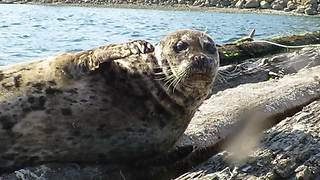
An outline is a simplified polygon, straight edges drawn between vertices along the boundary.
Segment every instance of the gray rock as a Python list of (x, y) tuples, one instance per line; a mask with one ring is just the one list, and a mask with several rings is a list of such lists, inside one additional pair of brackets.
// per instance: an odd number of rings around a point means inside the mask
[(317, 0), (308, 0), (304, 2), (303, 5), (311, 5), (309, 4), (313, 5), (317, 5)]
[(297, 13), (304, 13), (306, 8), (303, 6), (298, 6), (296, 10), (294, 11)]
[(319, 3), (317, 10), (320, 15), (320, 5)]
[(270, 3), (264, 0), (260, 2), (260, 7), (263, 9), (267, 9), (271, 8), (271, 7)]
[(240, 9), (243, 8), (244, 4), (245, 4), (245, 0), (241, 0), (237, 1), (237, 3), (235, 5), (235, 7)]
[(276, 3), (275, 3), (273, 4), (272, 5), (272, 9), (277, 10), (283, 10), (284, 8), (284, 6), (280, 4)]
[(284, 12), (289, 12), (292, 11), (288, 8), (284, 8)]
[(200, 6), (202, 3), (202, 1), (200, 0), (195, 0), (193, 4), (193, 6)]
[(277, 0), (272, 3), (274, 4), (279, 4), (283, 6), (284, 7), (286, 7), (288, 2), (288, 0)]
[(231, 5), (231, 1), (229, 0), (220, 0), (218, 3), (223, 7), (227, 7)]
[(288, 1), (287, 6), (287, 7), (290, 11), (296, 9), (297, 8), (295, 4), (291, 1)]
[(248, 0), (244, 5), (245, 8), (258, 8), (260, 5), (259, 1), (257, 0)]
[(51, 0), (41, 0), (42, 3), (53, 3), (55, 1)]
[(218, 0), (209, 0), (210, 6), (216, 6), (218, 4)]
[(207, 7), (211, 6), (210, 5), (210, 1), (209, 0), (205, 0), (205, 4), (203, 4)]
[(308, 15), (316, 15), (317, 14), (317, 10), (311, 7), (309, 7), (305, 9), (304, 13)]
[(9, 4), (19, 1), (17, 0), (2, 0), (2, 3), (5, 3)]

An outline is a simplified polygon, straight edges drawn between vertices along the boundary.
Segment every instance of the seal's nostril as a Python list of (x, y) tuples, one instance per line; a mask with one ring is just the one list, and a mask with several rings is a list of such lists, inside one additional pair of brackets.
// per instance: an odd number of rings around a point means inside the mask
[(203, 55), (195, 55), (197, 56), (193, 56), (191, 59), (195, 61), (206, 61), (207, 59), (207, 57)]

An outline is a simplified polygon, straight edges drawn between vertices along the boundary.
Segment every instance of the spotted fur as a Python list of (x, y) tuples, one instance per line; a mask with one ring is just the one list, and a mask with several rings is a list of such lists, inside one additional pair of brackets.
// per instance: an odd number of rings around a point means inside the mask
[[(46, 162), (108, 162), (125, 163), (131, 160), (143, 157), (148, 157), (165, 152), (172, 147), (177, 140), (183, 133), (198, 107), (203, 101), (210, 90), (215, 77), (219, 59), (217, 53), (208, 53), (201, 45), (203, 38), (213, 40), (208, 36), (198, 31), (184, 30), (168, 35), (155, 49), (150, 43), (143, 41), (135, 41), (122, 44), (114, 44), (83, 52), (64, 54), (45, 60), (2, 68), (0, 74), (0, 170), (5, 171), (28, 165), (40, 164)], [(165, 78), (171, 75), (169, 71), (176, 68), (182, 70), (188, 69), (180, 83), (173, 87), (167, 87)], [(172, 51), (174, 45), (182, 39), (189, 44), (189, 49), (178, 53)], [(206, 59), (206, 63), (194, 63), (197, 53), (201, 58)], [(202, 74), (198, 75), (199, 68)], [(171, 65), (167, 66), (168, 61)]]

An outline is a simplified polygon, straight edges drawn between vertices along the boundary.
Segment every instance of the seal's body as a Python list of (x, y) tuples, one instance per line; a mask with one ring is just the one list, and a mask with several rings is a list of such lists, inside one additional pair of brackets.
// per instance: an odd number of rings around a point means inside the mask
[(122, 162), (147, 156), (151, 156), (168, 151), (183, 133), (198, 107), (210, 91), (217, 71), (219, 58), (214, 43), (210, 37), (198, 31), (184, 30), (170, 34), (155, 47), (144, 41), (137, 41), (121, 44), (110, 45), (96, 49), (73, 54), (65, 54), (46, 60), (8, 67), (1, 69), (0, 76), (0, 169), (7, 170), (21, 166), (50, 162)]

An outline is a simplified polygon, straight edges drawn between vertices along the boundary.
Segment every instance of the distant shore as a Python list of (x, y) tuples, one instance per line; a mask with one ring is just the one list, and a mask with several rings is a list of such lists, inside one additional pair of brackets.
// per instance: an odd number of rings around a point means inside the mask
[[(258, 0), (222, 0), (225, 2), (224, 5), (219, 3), (218, 1), (223, 1), (221, 0), (216, 0), (218, 4), (213, 4), (207, 3), (215, 1), (215, 0), (163, 0), (119, 0), (103, 0), (105, 1), (97, 0), (43, 0), (39, 1), (37, 0), (33, 1), (27, 0), (0, 0), (0, 3), (7, 4), (33, 4), (37, 5), (60, 6), (69, 6), (92, 7), (117, 8), (144, 9), (174, 10), (191, 11), (202, 11), (213, 12), (236, 13), (251, 13), (266, 14), (283, 15), (306, 16), (313, 16), (320, 17), (320, 4), (309, 4), (314, 2), (318, 3), (317, 0), (313, 2), (309, 0), (306, 0), (305, 5), (301, 5), (297, 4), (290, 6), (290, 2), (293, 1), (288, 1), (287, 5), (283, 5), (284, 8), (276, 10), (272, 8), (273, 3), (287, 0), (266, 0), (270, 2), (273, 1), (275, 2), (270, 3), (270, 8), (262, 8), (261, 4), (263, 5), (265, 1), (263, 0), (259, 2)], [(251, 1), (257, 1), (256, 7), (249, 6)], [(287, 6), (291, 7), (289, 11)], [(243, 2), (241, 6), (240, 1)]]

